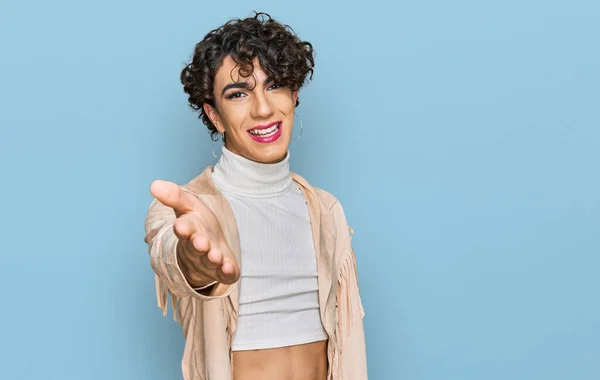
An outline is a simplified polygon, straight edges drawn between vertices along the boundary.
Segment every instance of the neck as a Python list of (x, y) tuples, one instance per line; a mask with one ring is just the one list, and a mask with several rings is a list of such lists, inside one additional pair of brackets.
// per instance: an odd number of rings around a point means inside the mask
[(222, 191), (248, 197), (271, 197), (279, 195), (287, 191), (291, 188), (293, 181), (290, 174), (289, 165), (290, 152), (288, 151), (284, 159), (276, 163), (262, 163), (253, 161), (230, 151), (225, 147), (223, 147), (223, 152), (212, 173), (212, 178), (215, 183)]

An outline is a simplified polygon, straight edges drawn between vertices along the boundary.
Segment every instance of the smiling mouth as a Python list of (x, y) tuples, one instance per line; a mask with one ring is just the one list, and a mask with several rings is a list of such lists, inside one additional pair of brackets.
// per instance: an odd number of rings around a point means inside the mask
[(252, 129), (247, 132), (251, 134), (251, 135), (260, 138), (266, 138), (271, 137), (278, 133), (281, 127), (281, 122), (278, 122), (274, 123), (270, 126), (266, 128), (258, 128)]

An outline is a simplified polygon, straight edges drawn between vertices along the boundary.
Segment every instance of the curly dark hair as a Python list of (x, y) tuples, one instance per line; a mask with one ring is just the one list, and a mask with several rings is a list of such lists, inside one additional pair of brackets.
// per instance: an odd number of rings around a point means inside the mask
[[(250, 77), (254, 71), (253, 58), (257, 58), (263, 70), (275, 83), (289, 87), (293, 91), (299, 90), (307, 80), (312, 80), (314, 64), (314, 51), (312, 45), (308, 42), (300, 40), (291, 27), (281, 24), (264, 12), (255, 12), (255, 16), (242, 19), (233, 19), (218, 28), (211, 31), (196, 45), (191, 63), (187, 64), (181, 73), (180, 78), (185, 93), (189, 95), (188, 100), (190, 108), (200, 112), (199, 116), (210, 131), (211, 137), (214, 141), (218, 136), (218, 131), (204, 111), (203, 104), (207, 103), (215, 108), (213, 88), (215, 75), (226, 56), (230, 56), (239, 68), (239, 74), (243, 77)], [(299, 99), (294, 106), (299, 106)]]

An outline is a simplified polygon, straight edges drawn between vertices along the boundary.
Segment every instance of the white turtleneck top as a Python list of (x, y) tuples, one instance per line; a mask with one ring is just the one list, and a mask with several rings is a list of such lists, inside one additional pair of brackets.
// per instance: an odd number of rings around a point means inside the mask
[(258, 163), (236, 154), (223, 147), (223, 152), (212, 173), (213, 182), (231, 204), (240, 236), (241, 254), (241, 276), (239, 285), (239, 312), (236, 332), (232, 344), (233, 351), (273, 348), (302, 344), (328, 339), (320, 318), (318, 298), (317, 263), (307, 205), (303, 194), (291, 177), (289, 167), (289, 150), (283, 161), (273, 164)]

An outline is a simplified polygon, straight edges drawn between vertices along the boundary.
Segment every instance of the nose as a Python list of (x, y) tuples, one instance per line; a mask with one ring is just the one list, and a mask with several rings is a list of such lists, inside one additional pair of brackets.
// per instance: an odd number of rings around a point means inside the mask
[(254, 102), (252, 111), (253, 115), (252, 116), (256, 118), (260, 118), (265, 119), (269, 118), (273, 113), (273, 108), (265, 94), (257, 91), (254, 97)]

